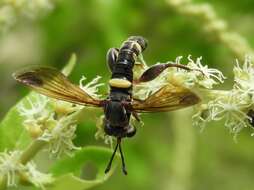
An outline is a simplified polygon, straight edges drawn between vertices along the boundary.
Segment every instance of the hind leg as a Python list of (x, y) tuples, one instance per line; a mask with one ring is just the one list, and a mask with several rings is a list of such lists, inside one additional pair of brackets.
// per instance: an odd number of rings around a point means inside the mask
[(147, 69), (141, 76), (137, 81), (135, 81), (136, 83), (143, 82), (148, 82), (154, 79), (160, 75), (163, 71), (170, 67), (174, 67), (182, 69), (189, 71), (195, 70), (201, 72), (204, 76), (204, 74), (201, 70), (197, 69), (192, 69), (187, 66), (179, 64), (171, 63), (166, 63), (164, 64), (160, 64), (154, 65)]
[(112, 72), (118, 56), (119, 50), (120, 49), (114, 48), (110, 48), (107, 53), (106, 57), (107, 59), (107, 63), (110, 70)]

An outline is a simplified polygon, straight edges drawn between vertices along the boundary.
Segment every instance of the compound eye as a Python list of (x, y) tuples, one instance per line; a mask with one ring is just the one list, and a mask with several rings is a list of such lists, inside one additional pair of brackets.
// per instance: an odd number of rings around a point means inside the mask
[(129, 137), (133, 137), (136, 133), (136, 128), (132, 126), (131, 125), (127, 132), (126, 136)]
[(109, 123), (105, 123), (104, 127), (104, 131), (107, 135), (112, 136), (114, 135), (114, 128), (111, 127)]
[(148, 43), (146, 39), (141, 36), (132, 36), (127, 39), (129, 40), (136, 41), (141, 47), (143, 52), (146, 48)]

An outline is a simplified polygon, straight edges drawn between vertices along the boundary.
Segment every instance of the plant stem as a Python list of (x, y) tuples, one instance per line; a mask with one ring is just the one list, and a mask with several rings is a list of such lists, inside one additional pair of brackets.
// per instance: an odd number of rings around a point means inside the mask
[(21, 164), (25, 164), (31, 160), (47, 143), (46, 141), (40, 140), (36, 140), (32, 142), (26, 149), (27, 150), (24, 150), (20, 158), (20, 162)]
[[(40, 140), (37, 139), (33, 141), (23, 152), (20, 158), (20, 162), (21, 164), (25, 164), (31, 160), (48, 142), (43, 140)], [(73, 120), (78, 120), (80, 116), (81, 115), (83, 110), (80, 110), (78, 111), (73, 114), (69, 116), (67, 117), (69, 117)]]
[(229, 90), (215, 90), (207, 89), (203, 89), (199, 88), (201, 89), (194, 89), (193, 92), (194, 92), (200, 97), (203, 102), (211, 100), (216, 98), (219, 97), (225, 96), (225, 97), (229, 95), (232, 92)]
[[(174, 147), (172, 151), (172, 161), (169, 173), (170, 177), (169, 179), (167, 175), (163, 185), (163, 190), (184, 190), (188, 189), (188, 188), (191, 183), (191, 177), (193, 166), (193, 159), (195, 155), (196, 146), (194, 129), (192, 125), (191, 119), (192, 111), (191, 109), (184, 109), (186, 110), (181, 110), (172, 113), (173, 117), (172, 126), (174, 141)], [(185, 119), (178, 119), (183, 118)]]

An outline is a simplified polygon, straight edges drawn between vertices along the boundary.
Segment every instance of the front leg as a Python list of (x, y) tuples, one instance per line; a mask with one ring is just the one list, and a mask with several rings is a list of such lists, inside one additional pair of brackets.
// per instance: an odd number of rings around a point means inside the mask
[(132, 114), (135, 119), (139, 122), (141, 122), (141, 120), (137, 112), (133, 111), (132, 110)]
[(141, 122), (141, 120), (138, 114), (135, 110), (133, 110), (131, 103), (132, 102), (126, 101), (122, 101), (121, 103), (124, 108), (130, 112), (131, 112), (132, 116), (139, 122)]
[(116, 65), (117, 56), (118, 58), (119, 49), (115, 48), (110, 48), (107, 53), (106, 57), (107, 59), (107, 63), (110, 70), (112, 73), (115, 63)]

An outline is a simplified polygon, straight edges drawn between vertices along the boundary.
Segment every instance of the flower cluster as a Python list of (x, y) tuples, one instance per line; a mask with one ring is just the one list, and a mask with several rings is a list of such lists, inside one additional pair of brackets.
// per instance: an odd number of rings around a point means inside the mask
[(45, 190), (44, 185), (51, 183), (53, 181), (53, 177), (49, 174), (45, 174), (40, 172), (36, 169), (36, 166), (32, 161), (26, 164), (25, 165), (20, 163), (20, 157), (22, 153), (22, 152), (18, 151), (14, 151), (10, 152), (4, 151), (6, 152), (0, 153), (0, 178), (6, 178), (7, 183), (7, 187), (11, 187), (16, 186), (17, 178), (18, 174), (19, 175), (21, 179), (26, 180), (33, 184), (37, 187), (41, 187), (40, 188)]
[[(203, 129), (206, 124), (211, 121), (218, 121), (223, 119), (225, 121), (225, 125), (232, 133), (237, 134), (245, 127), (254, 125), (254, 69), (254, 65), (249, 57), (246, 57), (245, 61), (242, 67), (240, 65), (238, 60), (234, 68), (235, 82), (231, 90), (213, 90), (214, 86), (223, 83), (226, 78), (224, 76), (219, 70), (212, 68), (208, 68), (208, 66), (201, 63), (202, 58), (201, 57), (194, 60), (189, 55), (186, 66), (191, 69), (190, 71), (174, 67), (170, 67), (162, 72), (158, 77), (151, 81), (134, 85), (134, 98), (142, 99), (143, 100), (153, 94), (164, 86), (168, 84), (174, 85), (175, 87), (186, 88), (201, 98), (201, 102), (196, 107), (197, 112), (193, 117), (194, 125), (201, 127)], [(134, 78), (139, 78), (142, 73), (148, 68), (145, 62), (137, 62), (134, 68)], [(166, 62), (168, 63), (181, 64), (182, 57), (177, 57), (174, 62)]]
[[(49, 98), (43, 95), (38, 94), (35, 92), (31, 92), (28, 96), (17, 104), (16, 108), (19, 114), (22, 118), (24, 127), (33, 139), (30, 146), (23, 151), (13, 151), (0, 153), (0, 179), (1, 187), (6, 185), (8, 187), (16, 186), (17, 180), (27, 183), (28, 182), (41, 189), (45, 189), (45, 185), (52, 183), (54, 180), (51, 174), (42, 173), (38, 171), (36, 166), (32, 159), (38, 151), (38, 147), (43, 148), (45, 144), (50, 155), (58, 158), (64, 154), (71, 155), (72, 151), (80, 148), (74, 145), (73, 140), (76, 135), (75, 133), (79, 116), (82, 113), (84, 106)], [(84, 76), (80, 81), (80, 88), (81, 88), (92, 97), (98, 98), (99, 96), (97, 93), (99, 85), (100, 86), (104, 84), (98, 84), (99, 77), (97, 77), (87, 84), (84, 84)], [(72, 57), (68, 64), (63, 71), (67, 76), (70, 72), (75, 64), (75, 56)]]
[[(157, 91), (169, 83), (174, 85), (188, 88), (193, 90), (197, 89), (198, 90), (203, 88), (206, 89), (211, 89), (215, 85), (223, 82), (225, 78), (219, 70), (210, 68), (206, 64), (204, 67), (201, 63), (201, 57), (196, 59), (195, 61), (188, 55), (188, 62), (186, 66), (192, 70), (188, 71), (174, 67), (170, 67), (164, 71), (157, 77), (153, 80), (144, 83), (140, 83), (134, 86), (133, 91), (134, 89), (134, 97), (140, 99), (145, 99), (149, 96)], [(138, 78), (142, 72), (144, 72), (148, 67), (144, 64), (138, 63), (134, 68), (134, 78)], [(178, 56), (174, 62), (168, 62), (166, 63), (181, 64), (182, 56)], [(164, 64), (162, 63), (156, 63), (159, 64)]]
[(3, 0), (3, 2), (1, 2), (0, 9), (0, 31), (5, 31), (15, 24), (19, 17), (29, 18), (30, 19), (34, 19), (42, 15), (51, 10), (52, 10), (53, 6), (51, 0), (32, 0), (34, 1), (26, 0)]
[(19, 172), (23, 171), (24, 169), (23, 165), (19, 163), (19, 159), (21, 154), (21, 152), (17, 151), (9, 152), (5, 151), (5, 152), (0, 153), (0, 176), (2, 177), (6, 177), (7, 179), (7, 185), (8, 187), (15, 186), (16, 184), (16, 173)]
[(203, 101), (201, 105), (198, 106), (199, 112), (193, 116), (196, 125), (205, 126), (206, 123), (212, 121), (217, 121), (225, 118), (225, 125), (230, 131), (236, 135), (244, 128), (252, 125), (253, 115), (251, 114), (253, 109), (254, 98), (254, 90), (253, 86), (254, 78), (254, 66), (249, 57), (246, 57), (245, 61), (242, 67), (239, 66), (238, 60), (234, 69), (234, 80), (235, 82), (232, 89), (227, 91), (219, 90), (211, 90), (206, 92), (207, 96), (206, 101)]
[[(73, 143), (73, 139), (75, 138), (75, 133), (77, 125), (77, 118), (78, 114), (83, 110), (83, 106), (75, 105), (74, 104), (58, 100), (54, 100), (47, 97), (43, 95), (32, 93), (26, 100), (21, 102), (17, 107), (20, 114), (24, 119), (23, 125), (29, 133), (32, 138), (42, 140), (48, 142), (49, 145), (48, 148), (51, 155), (58, 157), (64, 154), (70, 155), (72, 151), (78, 149)], [(83, 77), (80, 81), (80, 87), (85, 91), (92, 97), (100, 97), (97, 93), (99, 85), (100, 86), (104, 84), (98, 83), (99, 77), (97, 77), (90, 82), (85, 85), (82, 82), (86, 79)]]
[(75, 146), (72, 141), (75, 137), (76, 126), (76, 121), (71, 118), (67, 117), (62, 117), (61, 119), (57, 120), (52, 120), (53, 124), (53, 128), (47, 128), (39, 139), (45, 141), (49, 143), (49, 149), (52, 154), (57, 157), (59, 157), (64, 154), (67, 154), (71, 156), (71, 151), (79, 148)]
[(53, 113), (49, 110), (49, 100), (46, 96), (40, 95), (33, 93), (33, 94), (20, 103), (17, 107), (18, 110), (21, 116), (25, 118), (23, 124), (26, 129), (29, 133), (32, 138), (36, 138), (38, 137), (42, 134), (45, 127), (44, 123), (53, 117)]
[(83, 76), (82, 77), (80, 80), (79, 85), (81, 89), (82, 89), (92, 97), (96, 98), (100, 98), (102, 96), (98, 94), (98, 89), (99, 87), (104, 85), (104, 83), (98, 83), (101, 78), (101, 76), (98, 76), (91, 81), (85, 85), (84, 84), (84, 80), (85, 82), (86, 78), (87, 77)]

